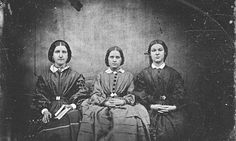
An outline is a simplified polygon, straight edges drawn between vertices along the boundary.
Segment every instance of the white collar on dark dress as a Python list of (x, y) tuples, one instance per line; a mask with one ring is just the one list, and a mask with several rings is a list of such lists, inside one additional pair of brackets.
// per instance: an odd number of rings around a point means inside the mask
[[(60, 69), (56, 67), (55, 66), (54, 64), (50, 66), (50, 70), (54, 73), (58, 71)], [(62, 72), (70, 67), (68, 66), (66, 66), (59, 71)]]
[(104, 72), (109, 73), (114, 73), (115, 74), (119, 72), (122, 73), (126, 72), (121, 68), (117, 71), (113, 71), (109, 68)]
[(151, 67), (154, 69), (163, 69), (165, 67), (165, 63), (164, 63), (159, 66), (157, 66), (153, 63), (152, 62)]

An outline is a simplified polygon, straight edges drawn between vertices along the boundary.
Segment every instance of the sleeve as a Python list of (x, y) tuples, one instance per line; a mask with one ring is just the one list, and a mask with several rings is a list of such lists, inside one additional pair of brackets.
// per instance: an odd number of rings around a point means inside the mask
[(131, 82), (129, 86), (127, 91), (127, 95), (123, 96), (123, 97), (126, 102), (126, 104), (134, 105), (135, 103), (135, 95), (133, 94), (134, 88), (133, 75), (131, 75), (130, 78)]
[(49, 98), (49, 94), (48, 89), (42, 76), (38, 76), (38, 79), (36, 83), (36, 86), (32, 102), (33, 108), (39, 111), (41, 111), (41, 110), (46, 108), (48, 109), (51, 102), (50, 102)]
[(174, 76), (173, 83), (173, 87), (172, 100), (176, 107), (178, 108), (185, 103), (184, 100), (185, 102), (184, 98), (185, 94), (184, 82), (180, 74), (178, 73), (177, 72)]
[(137, 100), (137, 102), (139, 102), (143, 105), (148, 109), (150, 108), (150, 103), (148, 98), (148, 94), (146, 93), (147, 89), (147, 88), (144, 77), (144, 72), (140, 72), (136, 77), (134, 83), (134, 93)]
[(78, 109), (80, 108), (82, 102), (86, 99), (90, 97), (90, 89), (86, 86), (85, 81), (85, 77), (81, 74), (79, 74), (79, 75), (74, 85), (75, 85), (74, 87), (74, 91), (71, 93), (73, 93), (69, 100), (70, 103), (75, 104)]
[(92, 95), (90, 99), (90, 103), (92, 104), (103, 105), (106, 99), (106, 95), (103, 90), (101, 83), (101, 74), (99, 74), (96, 79), (94, 85), (94, 89)]

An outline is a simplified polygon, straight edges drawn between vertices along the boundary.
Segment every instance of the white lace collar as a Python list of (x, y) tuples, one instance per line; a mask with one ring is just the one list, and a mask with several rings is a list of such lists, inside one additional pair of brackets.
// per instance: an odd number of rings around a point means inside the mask
[[(50, 70), (54, 73), (58, 71), (60, 69), (56, 67), (55, 66), (54, 64), (50, 66)], [(62, 72), (70, 67), (68, 66), (66, 66), (60, 70)]]
[(109, 73), (115, 73), (113, 74), (120, 72), (120, 73), (124, 73), (125, 71), (121, 68), (117, 71), (113, 71), (109, 68), (104, 72)]
[(151, 67), (154, 69), (163, 69), (165, 67), (165, 63), (163, 63), (159, 66), (158, 67), (153, 63), (152, 62)]

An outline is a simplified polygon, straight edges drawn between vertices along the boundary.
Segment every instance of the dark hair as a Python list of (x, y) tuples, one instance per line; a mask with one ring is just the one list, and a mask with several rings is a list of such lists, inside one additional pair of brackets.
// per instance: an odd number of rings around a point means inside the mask
[(162, 45), (164, 49), (164, 54), (165, 52), (164, 57), (164, 62), (166, 60), (168, 53), (168, 48), (165, 43), (164, 41), (157, 39), (158, 40), (154, 40), (149, 44), (148, 48), (148, 52), (150, 65), (151, 65), (153, 61), (152, 60), (150, 55), (151, 53), (151, 47), (156, 44), (158, 44)]
[(115, 50), (119, 52), (122, 60), (121, 59), (121, 64), (119, 65), (123, 65), (124, 63), (124, 56), (123, 52), (121, 48), (117, 46), (112, 46), (114, 47), (111, 47), (107, 50), (105, 58), (105, 62), (106, 66), (110, 67), (109, 66), (109, 62), (108, 59), (110, 52)]
[(54, 63), (55, 62), (53, 58), (53, 53), (56, 47), (60, 45), (62, 45), (66, 47), (68, 54), (68, 58), (66, 62), (67, 64), (71, 59), (72, 53), (69, 45), (66, 41), (62, 40), (57, 40), (53, 42), (50, 47), (48, 53), (48, 58), (50, 62)]

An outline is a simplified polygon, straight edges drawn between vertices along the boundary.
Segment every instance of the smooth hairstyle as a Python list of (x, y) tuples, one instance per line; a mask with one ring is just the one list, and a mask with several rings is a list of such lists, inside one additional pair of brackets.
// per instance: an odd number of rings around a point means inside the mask
[(168, 53), (168, 48), (165, 43), (164, 41), (157, 39), (155, 40), (154, 40), (149, 44), (148, 49), (149, 61), (150, 65), (151, 65), (153, 61), (150, 55), (151, 55), (151, 47), (156, 44), (158, 44), (162, 45), (164, 49), (164, 54), (165, 52), (164, 57), (164, 62), (166, 60)]
[(114, 47), (111, 47), (107, 50), (105, 58), (105, 62), (106, 66), (110, 67), (109, 66), (109, 63), (108, 58), (110, 54), (110, 52), (115, 50), (119, 52), (122, 60), (121, 59), (121, 64), (119, 65), (123, 65), (124, 63), (124, 56), (123, 52), (121, 48), (117, 46), (112, 46)]
[(48, 53), (48, 58), (50, 62), (54, 63), (55, 62), (53, 58), (53, 54), (56, 47), (61, 45), (66, 47), (68, 54), (68, 58), (66, 62), (67, 64), (71, 59), (72, 53), (69, 45), (66, 41), (62, 40), (57, 40), (53, 42), (50, 47)]

